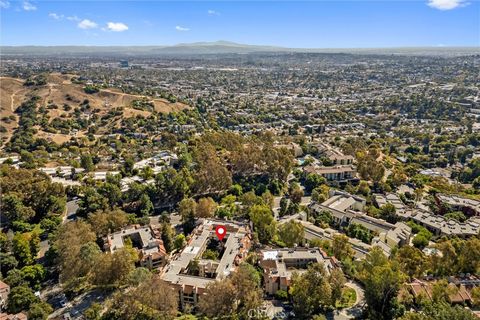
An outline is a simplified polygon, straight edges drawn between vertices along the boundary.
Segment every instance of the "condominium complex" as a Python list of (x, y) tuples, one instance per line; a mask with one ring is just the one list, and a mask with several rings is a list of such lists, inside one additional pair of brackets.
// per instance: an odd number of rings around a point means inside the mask
[[(161, 278), (173, 287), (178, 293), (180, 306), (183, 310), (187, 304), (188, 305), (195, 307), (208, 284), (224, 279), (231, 274), (246, 256), (251, 245), (251, 234), (248, 226), (240, 223), (229, 222), (217, 220), (205, 220), (193, 231), (186, 247), (171, 260), (161, 274)], [(215, 233), (215, 229), (219, 224), (226, 228), (226, 235), (220, 242)], [(204, 255), (207, 250), (215, 252), (218, 255), (214, 258)]]
[(294, 249), (284, 248), (285, 249), (265, 250), (261, 252), (261, 257), (260, 264), (263, 269), (264, 287), (266, 293), (273, 295), (279, 290), (287, 291), (291, 283), (293, 273), (301, 273), (305, 272), (310, 264), (322, 262), (328, 274), (333, 268), (338, 267), (338, 261), (333, 257), (328, 257), (328, 255), (319, 248), (292, 248)]
[(163, 242), (160, 238), (160, 232), (148, 226), (143, 226), (135, 225), (123, 229), (117, 232), (108, 235), (105, 239), (105, 244), (104, 249), (111, 252), (114, 252), (119, 249), (124, 247), (128, 241), (138, 252), (139, 254), (140, 265), (150, 269), (154, 269), (165, 265), (168, 256), (164, 247)]

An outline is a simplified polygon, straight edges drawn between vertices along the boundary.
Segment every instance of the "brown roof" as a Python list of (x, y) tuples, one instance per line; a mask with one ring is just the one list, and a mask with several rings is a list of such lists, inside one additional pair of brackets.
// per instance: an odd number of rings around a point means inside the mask
[[(433, 284), (432, 282), (422, 281), (416, 279), (411, 283), (407, 284), (415, 297), (422, 295), (426, 297), (431, 300), (432, 298), (432, 290)], [(462, 283), (459, 287), (450, 282), (449, 287), (454, 288), (453, 293), (449, 297), (450, 302), (455, 303), (460, 303), (471, 302), (472, 298), (467, 288)]]
[(2, 281), (0, 279), (0, 289), (10, 288), (10, 286)]
[(0, 316), (0, 320), (27, 320), (27, 315), (22, 312), (15, 314), (11, 314), (1, 313)]

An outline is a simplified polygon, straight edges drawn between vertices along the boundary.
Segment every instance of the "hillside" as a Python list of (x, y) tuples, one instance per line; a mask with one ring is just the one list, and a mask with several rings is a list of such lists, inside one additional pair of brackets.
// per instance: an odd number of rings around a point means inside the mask
[[(139, 110), (132, 108), (132, 102), (143, 99), (153, 104), (153, 109), (158, 112), (165, 113), (182, 110), (189, 107), (181, 103), (171, 103), (164, 99), (153, 99), (138, 95), (126, 94), (114, 89), (101, 89), (98, 93), (88, 94), (84, 92), (83, 85), (70, 82), (71, 75), (51, 74), (47, 76), (46, 85), (34, 86), (24, 86), (24, 80), (6, 77), (0, 77), (0, 115), (2, 125), (7, 131), (2, 133), (2, 141), (8, 141), (18, 124), (19, 118), (15, 111), (23, 102), (33, 96), (40, 96), (40, 106), (45, 106), (50, 123), (55, 117), (64, 120), (73, 119), (74, 111), (87, 99), (90, 107), (89, 112), (102, 117), (115, 108), (122, 107), (123, 111), (122, 118), (128, 118), (140, 115), (147, 117), (153, 112), (146, 110)], [(39, 128), (37, 137), (43, 137), (58, 143), (62, 143), (70, 139), (71, 135), (64, 132), (46, 132)], [(83, 136), (86, 132), (78, 131), (75, 136)]]

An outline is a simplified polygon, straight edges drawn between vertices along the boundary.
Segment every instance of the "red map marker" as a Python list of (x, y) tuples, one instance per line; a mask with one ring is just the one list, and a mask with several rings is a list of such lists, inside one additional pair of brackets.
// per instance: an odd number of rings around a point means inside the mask
[(226, 230), (224, 226), (217, 226), (215, 230), (216, 234), (220, 241), (222, 241), (226, 234)]

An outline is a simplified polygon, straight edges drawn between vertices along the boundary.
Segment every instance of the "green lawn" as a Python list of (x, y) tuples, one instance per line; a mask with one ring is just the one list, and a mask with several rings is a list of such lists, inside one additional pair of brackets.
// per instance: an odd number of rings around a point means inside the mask
[(336, 308), (339, 309), (350, 307), (356, 302), (356, 291), (353, 289), (348, 287), (344, 287), (342, 290), (342, 296), (340, 300), (336, 302)]

